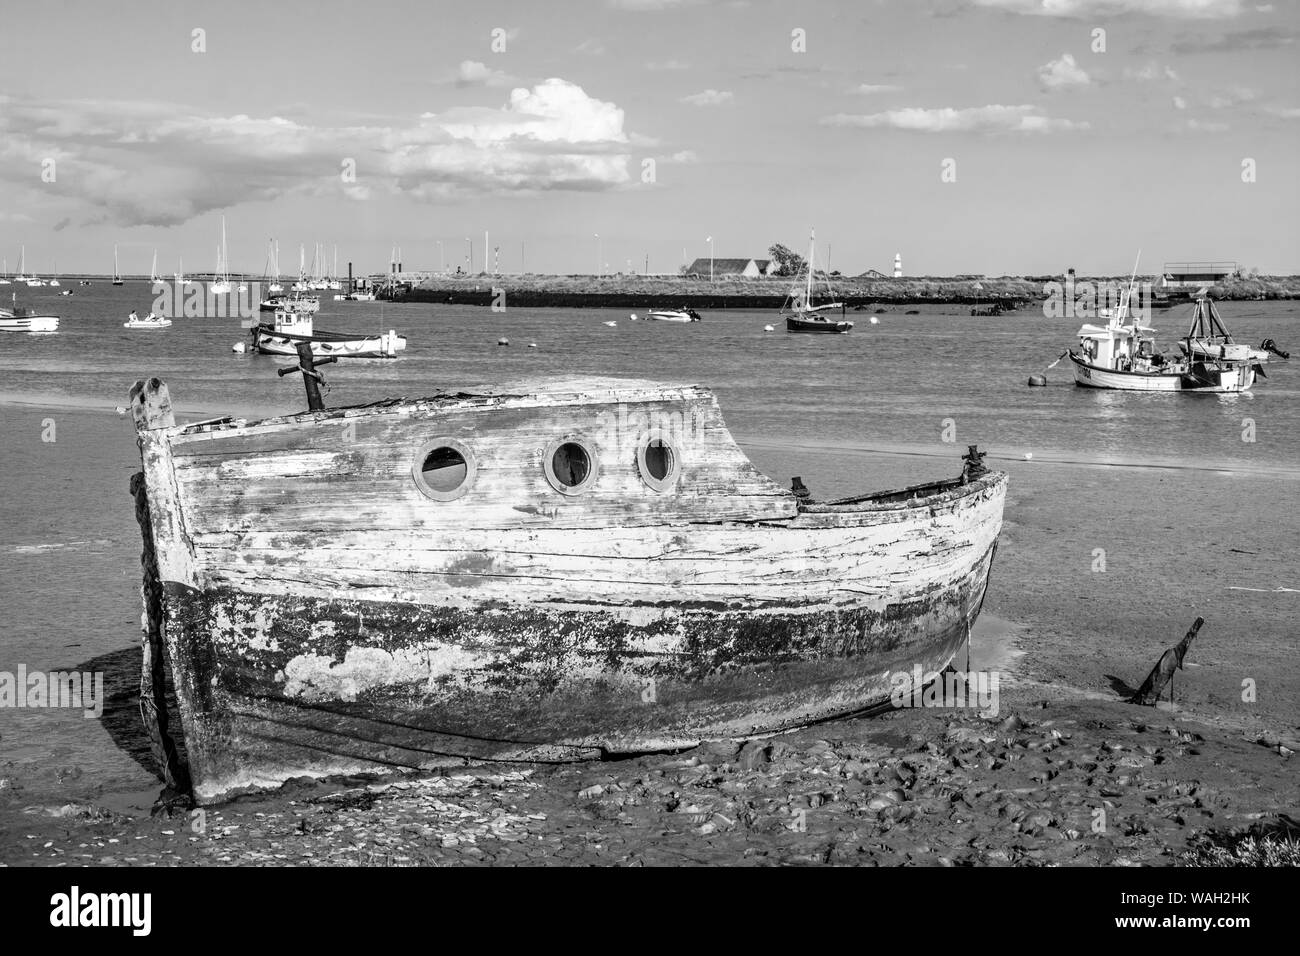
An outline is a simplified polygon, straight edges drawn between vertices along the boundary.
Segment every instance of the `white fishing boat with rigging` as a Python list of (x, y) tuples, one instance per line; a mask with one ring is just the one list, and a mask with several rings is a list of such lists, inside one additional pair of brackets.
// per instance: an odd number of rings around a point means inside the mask
[(356, 332), (332, 332), (314, 329), (312, 314), (304, 311), (277, 309), (271, 323), (261, 322), (252, 329), (252, 344), (254, 353), (288, 356), (297, 356), (297, 345), (301, 342), (308, 342), (315, 357), (357, 358), (394, 358), (406, 348), (407, 340), (392, 330), (385, 333), (371, 334)]
[[(1110, 314), (1106, 325), (1084, 324), (1079, 331), (1079, 351), (1067, 351), (1077, 386), (1111, 390), (1172, 392), (1191, 391), (1218, 393), (1242, 392), (1251, 388), (1262, 368), (1256, 360), (1209, 359), (1192, 355), (1166, 355), (1156, 348), (1153, 328), (1142, 325), (1130, 308), (1137, 269), (1136, 263), (1129, 285), (1123, 292), (1118, 307)], [(1203, 299), (1198, 299), (1197, 311), (1187, 337), (1190, 342), (1200, 320)]]

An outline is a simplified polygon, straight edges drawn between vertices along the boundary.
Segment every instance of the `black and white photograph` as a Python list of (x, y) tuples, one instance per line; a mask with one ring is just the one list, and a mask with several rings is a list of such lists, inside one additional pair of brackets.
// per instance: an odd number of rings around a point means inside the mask
[(1267, 922), (1242, 881), (1300, 862), (1300, 4), (1292, 0), (375, 0), (371, 3), (11, 0), (0, 22), (0, 868), (71, 869), (35, 923), (151, 933), (137, 901), (116, 907), (108, 874), (181, 867), (223, 892), (233, 870), (329, 868), (346, 887), (393, 868), (901, 868), (980, 869), (986, 890), (1031, 868), (1043, 894), (1091, 871), (1124, 880), (1088, 904), (1091, 927), (1237, 931)]

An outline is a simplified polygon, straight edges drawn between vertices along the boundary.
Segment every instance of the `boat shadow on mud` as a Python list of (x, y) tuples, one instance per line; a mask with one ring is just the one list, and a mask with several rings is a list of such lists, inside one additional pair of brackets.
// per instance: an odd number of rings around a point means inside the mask
[[(104, 701), (100, 723), (112, 741), (113, 745), (156, 779), (161, 787), (163, 781), (151, 750), (150, 741), (140, 710), (141, 649), (137, 647), (128, 647), (101, 655), (77, 664), (75, 669), (83, 673), (102, 673), (104, 677)], [(180, 715), (169, 674), (165, 686), (169, 726), (180, 727)], [(184, 759), (182, 736), (175, 734), (176, 743)]]

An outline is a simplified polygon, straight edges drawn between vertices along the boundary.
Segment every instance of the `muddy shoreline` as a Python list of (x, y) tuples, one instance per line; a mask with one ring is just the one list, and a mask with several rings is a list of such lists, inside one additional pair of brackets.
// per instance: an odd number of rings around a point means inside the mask
[(201, 810), (150, 817), (147, 792), (67, 804), (26, 804), (12, 788), (0, 790), (0, 858), (12, 865), (172, 866), (291, 865), (396, 866), (485, 865), (1027, 865), (1178, 866), (1197, 862), (1202, 848), (1248, 832), (1286, 834), (1297, 816), (1293, 761), (1285, 745), (1268, 746), (1170, 707), (1148, 708), (1112, 701), (1043, 697), (1039, 688), (1016, 688), (994, 718), (968, 710), (904, 709), (876, 718), (841, 720), (761, 740), (714, 742), (684, 753), (561, 766), (486, 765), (441, 773), (291, 782), (280, 790)]

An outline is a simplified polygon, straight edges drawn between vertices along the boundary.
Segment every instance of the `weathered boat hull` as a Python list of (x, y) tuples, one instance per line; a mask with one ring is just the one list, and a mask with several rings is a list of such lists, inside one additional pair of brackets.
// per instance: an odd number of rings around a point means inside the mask
[[(1256, 376), (1255, 369), (1249, 365), (1240, 365), (1221, 369), (1212, 367), (1203, 369), (1198, 374), (1178, 373), (1153, 374), (1112, 370), (1089, 364), (1070, 352), (1069, 356), (1074, 372), (1076, 384), (1083, 387), (1103, 389), (1170, 392), (1193, 391), (1216, 393), (1242, 392), (1252, 387)], [(1193, 363), (1192, 369), (1197, 369), (1197, 364)]]
[[(600, 433), (581, 428), (600, 462), (594, 490), (584, 496), (546, 495), (547, 478), (514, 462), (540, 463), (545, 435), (570, 433), (592, 396), (552, 395), (556, 408), (528, 396), (466, 397), (301, 415), (271, 421), (140, 430), (149, 511), (145, 554), (155, 553), (163, 635), (171, 663), (195, 797), (205, 803), (300, 776), (493, 760), (546, 761), (684, 747), (709, 739), (760, 735), (864, 709), (887, 700), (898, 675), (939, 671), (956, 655), (981, 607), (999, 531), (1007, 478), (999, 474), (821, 505), (804, 505), (754, 471), (731, 440), (710, 395), (685, 386), (660, 403), (626, 390), (616, 395), (622, 417)], [(413, 487), (411, 454), (432, 435), (456, 435), (476, 458), (471, 490), (459, 499), (432, 501)], [(701, 415), (674, 438), (681, 474), (636, 502), (636, 450), (656, 412), (682, 408), (688, 399)]]

